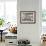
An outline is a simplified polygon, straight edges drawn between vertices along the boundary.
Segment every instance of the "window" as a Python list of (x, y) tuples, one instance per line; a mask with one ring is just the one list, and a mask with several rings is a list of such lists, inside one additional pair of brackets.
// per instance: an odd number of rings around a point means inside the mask
[(46, 0), (42, 0), (42, 25), (46, 25)]
[(0, 2), (0, 17), (3, 16), (4, 16), (4, 2)]
[(0, 1), (0, 17), (4, 18), (6, 22), (7, 24), (7, 22), (11, 22), (12, 24), (16, 24), (17, 26), (17, 0), (11, 1), (12, 0), (8, 1), (6, 0), (4, 1)]
[(46, 0), (42, 0), (42, 32), (45, 33), (46, 31)]

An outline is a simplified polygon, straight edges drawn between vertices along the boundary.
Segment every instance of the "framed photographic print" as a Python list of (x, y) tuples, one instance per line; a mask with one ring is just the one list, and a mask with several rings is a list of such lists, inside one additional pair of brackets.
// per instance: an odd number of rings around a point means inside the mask
[(20, 23), (23, 24), (32, 24), (36, 23), (36, 11), (20, 11)]

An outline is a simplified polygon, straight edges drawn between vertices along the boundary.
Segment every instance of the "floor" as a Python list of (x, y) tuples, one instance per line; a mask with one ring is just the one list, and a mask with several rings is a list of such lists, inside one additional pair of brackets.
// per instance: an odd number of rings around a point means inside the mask
[(4, 42), (0, 42), (0, 46), (5, 46), (5, 42), (3, 41)]
[[(2, 43), (0, 40), (0, 46), (5, 46), (5, 42), (3, 41)], [(43, 44), (38, 46), (40, 46), (46, 46), (46, 43), (43, 43)], [(37, 46), (39, 44), (33, 44), (33, 46)]]

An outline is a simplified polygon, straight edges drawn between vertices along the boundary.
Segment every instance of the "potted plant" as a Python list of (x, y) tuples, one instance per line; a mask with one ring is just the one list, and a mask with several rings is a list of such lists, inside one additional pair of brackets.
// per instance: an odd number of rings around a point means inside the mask
[(3, 26), (5, 21), (4, 20), (3, 18), (0, 18), (0, 27), (2, 27)]

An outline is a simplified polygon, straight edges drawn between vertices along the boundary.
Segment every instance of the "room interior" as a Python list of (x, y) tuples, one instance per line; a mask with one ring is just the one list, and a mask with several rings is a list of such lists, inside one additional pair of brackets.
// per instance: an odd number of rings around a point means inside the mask
[(0, 0), (0, 46), (46, 46), (46, 0)]

